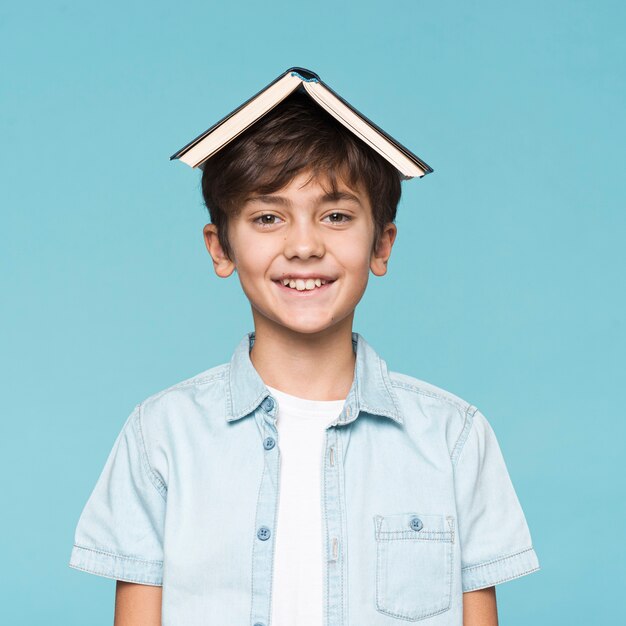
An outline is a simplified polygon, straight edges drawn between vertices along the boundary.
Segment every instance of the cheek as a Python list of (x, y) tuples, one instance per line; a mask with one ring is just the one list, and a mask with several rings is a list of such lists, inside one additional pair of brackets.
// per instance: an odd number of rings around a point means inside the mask
[(255, 276), (261, 276), (266, 273), (273, 259), (276, 255), (275, 245), (269, 241), (259, 241), (259, 239), (251, 239), (247, 240), (243, 237), (238, 239), (236, 245), (237, 269), (240, 274)]
[(363, 272), (367, 273), (370, 263), (370, 250), (366, 241), (361, 245), (350, 245), (337, 247), (337, 257), (345, 268), (353, 272)]

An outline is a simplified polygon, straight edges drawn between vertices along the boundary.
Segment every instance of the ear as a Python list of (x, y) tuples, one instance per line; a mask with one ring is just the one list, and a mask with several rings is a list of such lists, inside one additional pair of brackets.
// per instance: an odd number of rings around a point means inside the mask
[(205, 225), (203, 229), (203, 236), (207, 250), (212, 258), (215, 273), (219, 276), (225, 278), (231, 275), (236, 268), (235, 264), (227, 257), (219, 241), (216, 225), (210, 223)]
[(370, 263), (370, 268), (373, 274), (377, 276), (383, 276), (387, 271), (387, 264), (397, 233), (397, 228), (395, 224), (390, 222), (385, 227), (381, 235), (380, 241), (372, 253)]

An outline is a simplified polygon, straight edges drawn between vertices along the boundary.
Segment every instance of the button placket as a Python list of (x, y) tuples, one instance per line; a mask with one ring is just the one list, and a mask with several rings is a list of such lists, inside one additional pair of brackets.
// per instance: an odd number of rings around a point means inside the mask
[(263, 461), (260, 467), (260, 483), (255, 520), (255, 539), (252, 554), (252, 597), (249, 623), (263, 625), (269, 622), (273, 579), (274, 543), (273, 533), (277, 516), (280, 461), (275, 413), (277, 405), (274, 399), (269, 396), (262, 401), (256, 414), (263, 438)]
[(326, 557), (324, 567), (324, 600), (325, 622), (326, 626), (342, 626), (345, 622), (344, 590), (345, 568), (344, 548), (342, 544), (343, 530), (342, 525), (344, 520), (342, 483), (343, 474), (338, 436), (336, 427), (331, 427), (326, 429), (324, 462), (322, 480), (323, 507), (322, 512), (325, 525), (325, 545)]

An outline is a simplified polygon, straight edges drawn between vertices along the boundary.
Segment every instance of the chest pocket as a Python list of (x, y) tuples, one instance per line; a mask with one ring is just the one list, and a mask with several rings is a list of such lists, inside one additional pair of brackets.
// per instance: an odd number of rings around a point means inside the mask
[(404, 620), (417, 621), (444, 612), (450, 608), (451, 599), (453, 564), (454, 520), (453, 516), (431, 515), (414, 512), (374, 516), (376, 547), (376, 607), (379, 612)]

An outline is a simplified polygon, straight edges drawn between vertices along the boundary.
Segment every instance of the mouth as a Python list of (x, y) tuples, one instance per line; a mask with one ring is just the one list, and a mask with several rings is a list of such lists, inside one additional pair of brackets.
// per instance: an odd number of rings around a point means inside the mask
[[(326, 292), (327, 292), (336, 281), (335, 280), (329, 281), (324, 281), (325, 284), (315, 285), (311, 289), (292, 287), (284, 284), (282, 280), (273, 280), (272, 282), (282, 291), (296, 297), (309, 297)], [(300, 287), (304, 284), (300, 281)]]

